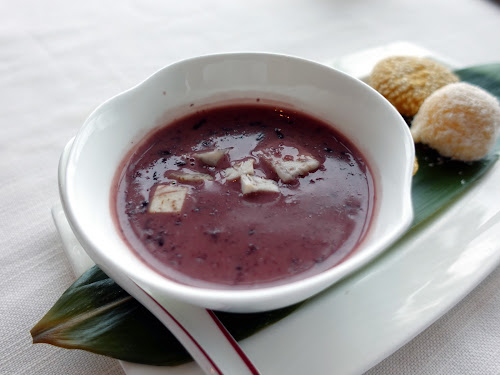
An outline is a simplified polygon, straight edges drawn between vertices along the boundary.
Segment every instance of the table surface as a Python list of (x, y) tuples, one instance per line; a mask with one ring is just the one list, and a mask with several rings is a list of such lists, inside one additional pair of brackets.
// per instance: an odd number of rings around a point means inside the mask
[[(0, 0), (0, 47), (0, 324), (0, 374), (94, 374), (122, 375), (123, 371), (117, 361), (80, 351), (69, 351), (46, 345), (32, 345), (29, 331), (73, 281), (74, 277), (50, 215), (50, 208), (58, 200), (57, 179), (57, 162), (63, 147), (95, 107), (108, 98), (136, 84), (160, 68), (174, 61), (202, 54), (236, 51), (263, 51), (290, 54), (322, 62), (369, 48), (404, 40), (423, 46), (465, 66), (500, 61), (500, 2), (487, 0), (393, 1), (289, 0), (234, 2), (220, 0), (204, 1), (107, 1), (87, 0), (83, 2), (17, 0)], [(389, 374), (496, 374), (500, 373), (500, 270), (497, 268), (465, 299), (421, 334), (369, 371), (368, 375)]]

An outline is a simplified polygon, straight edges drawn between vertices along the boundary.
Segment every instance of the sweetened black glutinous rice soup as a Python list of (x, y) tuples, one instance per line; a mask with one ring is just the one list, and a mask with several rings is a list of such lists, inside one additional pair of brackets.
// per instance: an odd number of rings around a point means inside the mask
[(340, 262), (356, 249), (370, 225), (375, 196), (373, 179), (365, 159), (351, 142), (328, 125), (309, 115), (289, 109), (256, 102), (252, 104), (219, 106), (192, 113), (152, 133), (135, 148), (118, 172), (112, 193), (117, 224), (131, 248), (152, 268), (169, 278), (188, 284), (209, 287), (215, 284), (219, 287), (277, 285), (286, 281), (303, 278), (332, 267)]

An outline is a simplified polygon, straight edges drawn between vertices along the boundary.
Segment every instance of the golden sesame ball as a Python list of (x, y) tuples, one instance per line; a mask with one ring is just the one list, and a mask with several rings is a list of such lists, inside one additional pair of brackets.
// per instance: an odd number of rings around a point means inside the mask
[(495, 144), (500, 130), (500, 104), (496, 98), (481, 88), (467, 83), (455, 83), (446, 86), (436, 91), (424, 101), (411, 126), (411, 132), (415, 142), (420, 142), (428, 145), (438, 151), (441, 155), (463, 161), (472, 161), (480, 159), (487, 155)]
[(369, 78), (370, 85), (384, 96), (404, 116), (414, 116), (417, 112), (425, 99), (433, 92), (441, 87), (451, 83), (458, 82), (459, 78), (455, 75), (446, 67), (434, 61), (429, 59), (410, 56), (392, 56), (384, 59), (377, 63), (373, 69)]

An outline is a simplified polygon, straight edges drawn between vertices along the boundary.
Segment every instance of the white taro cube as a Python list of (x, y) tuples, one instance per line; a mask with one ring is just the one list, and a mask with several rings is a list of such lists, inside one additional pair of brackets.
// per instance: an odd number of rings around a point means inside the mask
[(215, 150), (201, 153), (197, 153), (193, 155), (196, 158), (203, 162), (204, 164), (215, 167), (228, 151), (228, 150), (224, 149), (220, 150), (221, 149), (217, 149)]
[(149, 206), (148, 211), (151, 213), (176, 213), (181, 212), (183, 205), (187, 195), (188, 190), (186, 187), (173, 185), (158, 185), (155, 190), (154, 194)]
[(287, 155), (287, 158), (279, 158), (275, 156), (270, 152), (264, 152), (263, 154), (265, 159), (275, 171), (281, 180), (286, 183), (290, 182), (296, 179), (297, 177), (302, 176), (316, 169), (320, 166), (320, 162), (310, 155), (300, 154), (295, 156)]
[(254, 163), (254, 159), (247, 159), (247, 160), (236, 162), (229, 168), (225, 169), (224, 173), (227, 180), (233, 181), (239, 179), (243, 175), (254, 175), (254, 169), (253, 167)]
[(208, 181), (212, 181), (214, 178), (210, 175), (202, 173), (188, 173), (178, 172), (174, 172), (169, 175), (169, 179), (170, 178), (183, 182), (193, 182)]
[(278, 184), (275, 181), (256, 176), (248, 175), (241, 175), (240, 179), (241, 185), (241, 189), (243, 194), (247, 194), (261, 192), (278, 193), (280, 192)]

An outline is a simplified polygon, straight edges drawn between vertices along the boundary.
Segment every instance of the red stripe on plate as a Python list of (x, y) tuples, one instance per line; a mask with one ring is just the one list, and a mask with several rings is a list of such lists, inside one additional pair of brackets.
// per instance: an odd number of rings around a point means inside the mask
[(231, 345), (241, 359), (245, 364), (252, 375), (260, 375), (260, 373), (247, 356), (236, 341), (232, 336), (227, 330), (217, 317), (212, 310), (206, 310), (218, 327), (219, 329), (224, 335), (227, 340)]
[[(136, 284), (138, 288), (142, 290), (144, 293), (146, 295), (159, 306), (162, 310), (186, 335), (191, 341), (198, 349), (207, 360), (213, 368), (214, 372), (214, 375), (224, 375), (212, 359), (206, 352), (202, 347), (191, 335), (175, 317), (170, 314), (163, 306), (150, 295), (146, 292), (139, 286)], [(220, 326), (218, 325), (218, 326), (220, 330)]]

